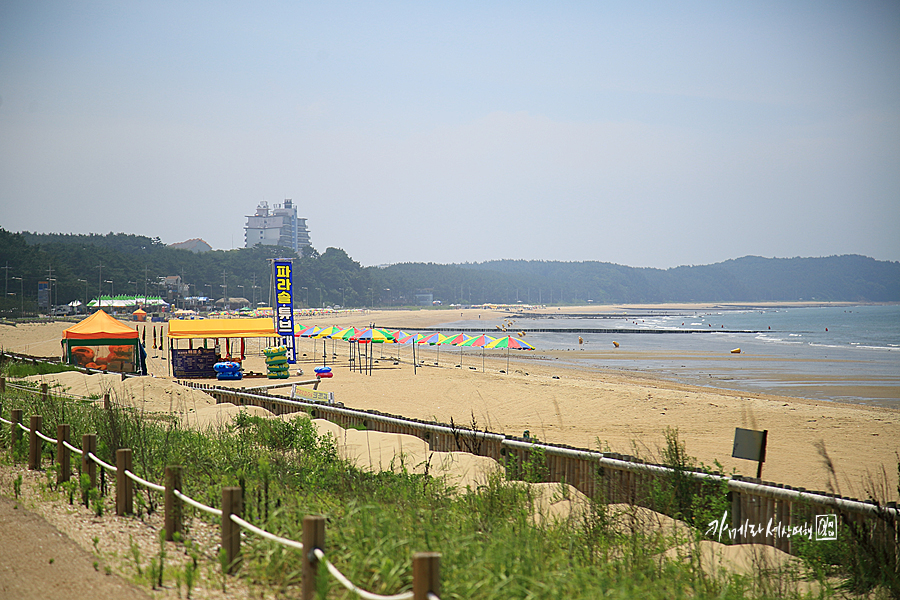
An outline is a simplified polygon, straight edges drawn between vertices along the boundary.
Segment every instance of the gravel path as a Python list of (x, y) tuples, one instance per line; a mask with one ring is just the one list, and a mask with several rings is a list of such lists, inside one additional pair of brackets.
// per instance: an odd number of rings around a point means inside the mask
[(0, 598), (7, 600), (48, 600), (78, 598), (90, 598), (94, 600), (149, 600), (149, 595), (117, 575), (106, 575), (103, 564), (39, 516), (23, 508), (20, 503), (8, 498), (0, 497)]

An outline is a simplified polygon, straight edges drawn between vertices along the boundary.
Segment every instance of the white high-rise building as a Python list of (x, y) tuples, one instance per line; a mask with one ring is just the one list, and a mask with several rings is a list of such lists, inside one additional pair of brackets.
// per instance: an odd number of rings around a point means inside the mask
[(260, 244), (287, 247), (299, 254), (303, 253), (303, 248), (310, 246), (309, 234), (306, 224), (306, 218), (297, 218), (297, 210), (290, 199), (285, 199), (283, 204), (275, 204), (271, 209), (266, 201), (260, 202), (254, 215), (247, 216), (247, 223), (245, 227), (245, 247), (251, 247)]

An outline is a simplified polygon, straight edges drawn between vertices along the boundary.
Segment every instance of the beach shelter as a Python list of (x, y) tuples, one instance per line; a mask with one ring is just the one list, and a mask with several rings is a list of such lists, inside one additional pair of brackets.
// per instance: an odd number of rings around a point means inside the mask
[(76, 324), (64, 330), (62, 342), (65, 361), (70, 364), (77, 364), (87, 368), (132, 373), (140, 371), (139, 335), (138, 331), (119, 321), (102, 310), (98, 311)]
[(482, 348), (483, 367), (483, 373), (485, 368), (484, 363), (485, 359), (484, 354), (484, 348), (490, 343), (494, 342), (496, 338), (486, 335), (482, 335), (480, 336), (471, 338), (461, 344), (461, 346), (480, 347)]
[(507, 348), (507, 374), (509, 371), (509, 349), (528, 350), (533, 350), (536, 348), (528, 343), (508, 335), (497, 339), (485, 346), (486, 349), (503, 348)]
[(140, 308), (139, 308), (133, 312), (132, 315), (135, 321), (142, 322), (146, 321), (147, 312)]

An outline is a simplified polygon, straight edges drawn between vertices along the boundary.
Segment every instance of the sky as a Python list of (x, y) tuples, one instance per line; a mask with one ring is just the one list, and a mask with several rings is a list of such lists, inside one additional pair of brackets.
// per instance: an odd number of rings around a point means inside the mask
[(403, 262), (478, 262), (495, 259), (594, 260), (643, 267), (707, 264), (748, 255), (779, 257), (861, 254), (884, 260), (900, 261), (900, 2), (887, 2), (339, 2), (42, 2), (6, 0), (0, 4), (0, 227), (13, 231), (84, 233), (126, 232), (160, 238), (167, 244), (200, 237), (219, 250), (243, 247), (245, 219), (262, 200), (272, 205), (291, 198), (307, 222), (314, 248), (340, 247), (365, 266)]

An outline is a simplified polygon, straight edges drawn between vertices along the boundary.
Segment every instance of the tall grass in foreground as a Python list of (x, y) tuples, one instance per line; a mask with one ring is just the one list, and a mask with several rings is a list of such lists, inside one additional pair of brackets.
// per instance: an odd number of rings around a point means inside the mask
[[(180, 427), (174, 419), (153, 418), (130, 409), (105, 410), (92, 404), (51, 399), (45, 404), (37, 394), (12, 393), (3, 397), (0, 412), (8, 419), (10, 408), (22, 408), (28, 414), (43, 414), (46, 431), (55, 431), (56, 423), (69, 422), (74, 441), (84, 433), (97, 433), (100, 458), (114, 463), (115, 448), (132, 447), (136, 473), (153, 481), (162, 482), (165, 465), (183, 465), (183, 492), (202, 502), (217, 507), (222, 486), (240, 486), (244, 492), (244, 517), (278, 535), (299, 540), (303, 515), (320, 514), (327, 517), (326, 555), (359, 586), (384, 595), (411, 589), (411, 553), (418, 551), (442, 552), (442, 599), (694, 598), (799, 597), (798, 587), (784, 579), (773, 583), (771, 576), (708, 575), (696, 562), (665, 559), (662, 553), (676, 543), (695, 544), (700, 534), (686, 540), (673, 540), (669, 532), (641, 525), (596, 499), (583, 511), (557, 521), (536, 518), (532, 487), (508, 480), (498, 471), (475, 489), (454, 490), (439, 479), (414, 473), (399, 461), (395, 472), (368, 473), (341, 459), (331, 436), (320, 436), (309, 419), (298, 417), (289, 422), (241, 415), (231, 427), (207, 435)], [(296, 595), (300, 577), (300, 553), (249, 534), (243, 546), (243, 563), (238, 575), (259, 590)], [(660, 491), (700, 516), (708, 508), (699, 497), (681, 498), (675, 488)], [(160, 495), (139, 488), (143, 510), (159, 510)], [(326, 576), (323, 585), (328, 598), (354, 598)], [(8, 448), (9, 432), (2, 427), (0, 444)]]

